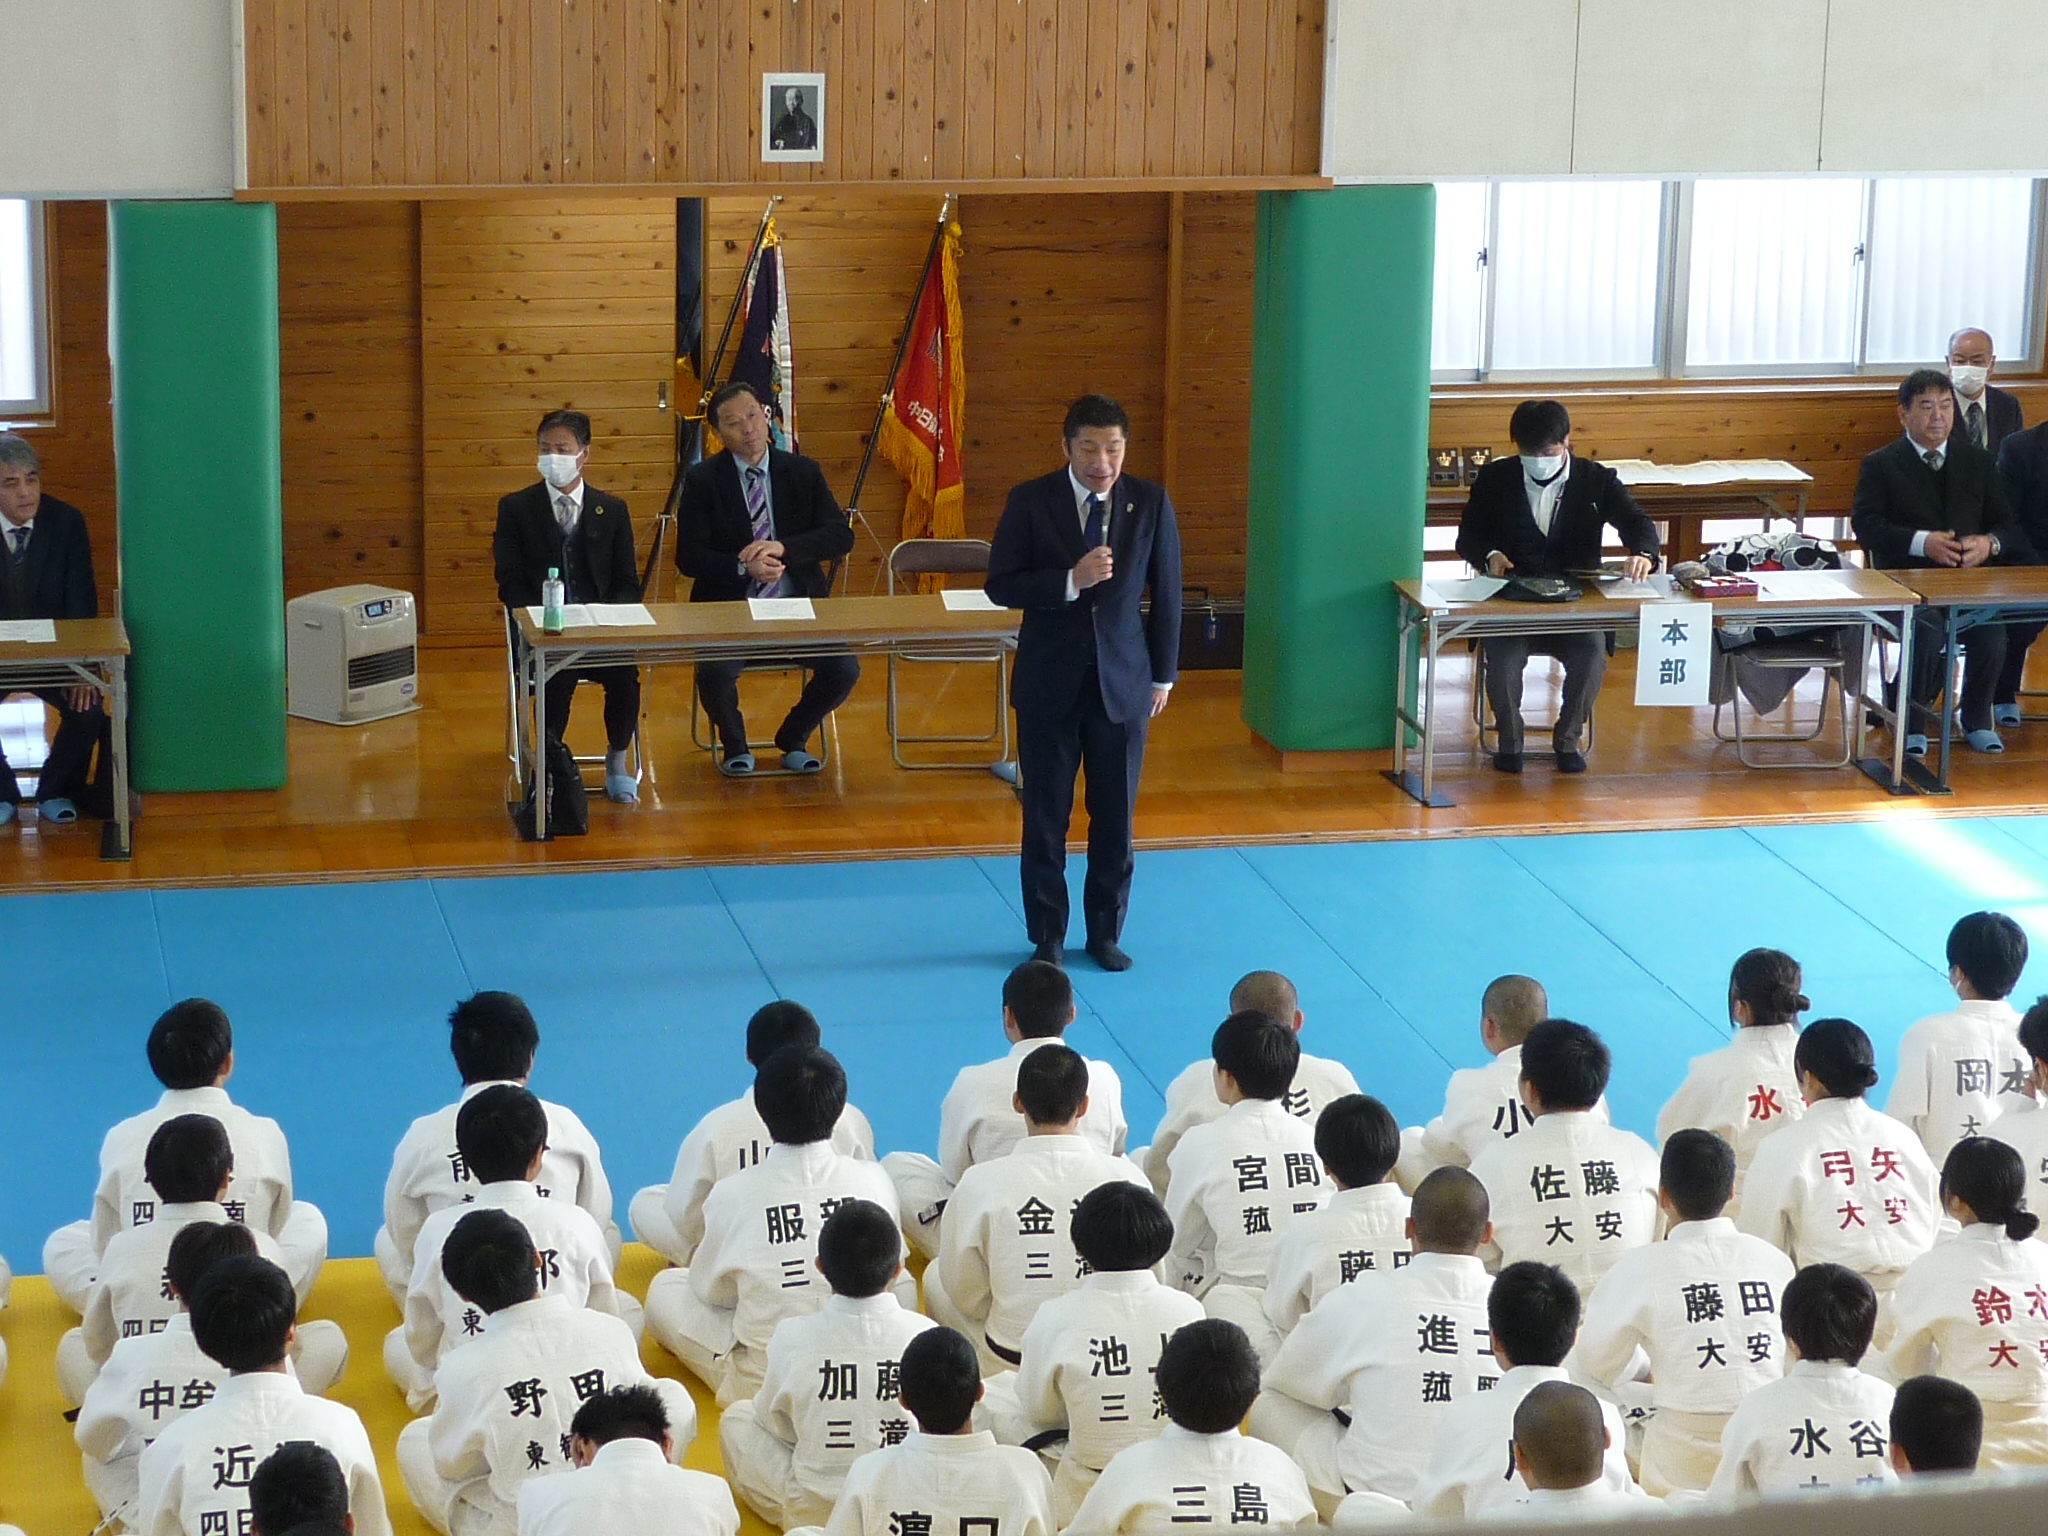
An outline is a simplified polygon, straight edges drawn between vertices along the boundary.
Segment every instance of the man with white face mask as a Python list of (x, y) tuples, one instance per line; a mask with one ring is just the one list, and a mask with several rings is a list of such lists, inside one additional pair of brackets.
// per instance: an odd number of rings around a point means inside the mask
[[(561, 573), (567, 603), (638, 603), (642, 591), (626, 502), (588, 485), (583, 477), (591, 440), (591, 422), (581, 411), (557, 410), (544, 415), (537, 433), (539, 482), (500, 499), (493, 549), (499, 596), (508, 609), (540, 605), (543, 584), (551, 568)], [(602, 685), (607, 746), (605, 794), (610, 801), (637, 804), (637, 783), (627, 764), (640, 715), (640, 680), (636, 666), (567, 668), (549, 681), (544, 705), (548, 735), (559, 739), (566, 730), (574, 691), (579, 681), (590, 680)]]
[[(1519, 456), (1494, 460), (1475, 478), (1460, 525), (1456, 552), (1474, 568), (1497, 577), (1557, 576), (1602, 566), (1604, 530), (1611, 525), (1626, 548), (1628, 578), (1639, 581), (1655, 569), (1661, 549), (1657, 532), (1611, 468), (1570, 453), (1570, 415), (1557, 400), (1534, 400), (1517, 405), (1509, 425)], [(1608, 636), (1599, 632), (1493, 638), (1483, 642), (1487, 695), (1499, 728), (1494, 767), (1502, 773), (1520, 774), (1523, 760), (1521, 701), (1524, 672), (1531, 653), (1555, 657), (1564, 664), (1565, 676), (1561, 706), (1552, 732), (1557, 769), (1566, 774), (1586, 771), (1579, 740), (1605, 672)]]
[(2022, 407), (2016, 396), (1988, 384), (1996, 365), (1992, 337), (1981, 329), (1967, 328), (1956, 331), (1948, 343), (1947, 361), (1948, 371), (1955, 395), (1955, 419), (1949, 440), (1965, 439), (1997, 459), (2004, 439), (2024, 426)]

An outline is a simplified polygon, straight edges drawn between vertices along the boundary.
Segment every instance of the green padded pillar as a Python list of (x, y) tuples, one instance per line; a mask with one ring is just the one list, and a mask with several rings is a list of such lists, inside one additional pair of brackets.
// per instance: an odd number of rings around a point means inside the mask
[(1396, 613), (1390, 582), (1420, 574), (1425, 507), (1430, 375), (1434, 188), (1424, 184), (1260, 194), (1257, 215), (1243, 719), (1257, 734), (1282, 751), (1341, 751), (1391, 745)]
[(133, 650), (131, 732), (134, 784), (144, 792), (277, 788), (286, 780), (276, 216), (270, 204), (114, 203), (110, 210), (110, 319), (123, 611)]

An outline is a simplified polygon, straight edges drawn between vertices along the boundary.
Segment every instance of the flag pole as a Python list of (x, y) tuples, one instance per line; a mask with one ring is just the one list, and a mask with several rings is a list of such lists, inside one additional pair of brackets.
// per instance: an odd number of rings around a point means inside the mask
[[(861, 495), (877, 449), (880, 431), (893, 401), (894, 386), (900, 371), (922, 299), (941, 249), (955, 201), (955, 195), (949, 192), (944, 198), (918, 281), (911, 299), (848, 500), (847, 511), (849, 518), (863, 528), (886, 560), (887, 552), (860, 506)], [(881, 571), (879, 565), (874, 585), (880, 585)], [(850, 565), (846, 575), (850, 585)]]

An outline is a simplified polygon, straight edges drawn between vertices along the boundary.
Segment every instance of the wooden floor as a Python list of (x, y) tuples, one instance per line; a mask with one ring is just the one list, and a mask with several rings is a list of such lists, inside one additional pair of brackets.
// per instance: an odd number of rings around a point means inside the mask
[[(1013, 851), (1021, 823), (1014, 792), (985, 772), (905, 772), (892, 765), (885, 733), (883, 668), (873, 664), (838, 719), (836, 752), (820, 777), (730, 783), (689, 742), (688, 671), (669, 667), (649, 674), (653, 782), (636, 809), (593, 801), (590, 835), (539, 846), (518, 841), (505, 813), (503, 656), (491, 652), (424, 650), (420, 713), (353, 729), (290, 721), (290, 783), (279, 792), (147, 796), (129, 865), (100, 862), (98, 825), (0, 829), (0, 891), (223, 882)], [(1308, 771), (1287, 771), (1241, 722), (1238, 673), (1189, 672), (1154, 730), (1136, 828), (1142, 846), (1684, 827), (2048, 808), (2048, 721), (2009, 732), (2002, 758), (1960, 754), (1953, 798), (1891, 797), (1854, 770), (1749, 772), (1710, 733), (1709, 712), (1633, 708), (1633, 652), (1621, 653), (1601, 697), (1591, 773), (1567, 780), (1537, 760), (1520, 779), (1499, 777), (1471, 750), (1466, 663), (1450, 662), (1444, 704), (1464, 727), (1440, 761), (1440, 784), (1459, 804), (1425, 811), (1381, 777), (1388, 753), (1363, 754)], [(913, 728), (965, 729), (990, 718), (990, 671), (907, 668), (906, 710)], [(743, 689), (757, 737), (768, 734), (791, 696), (775, 677), (751, 677)], [(599, 700), (586, 689), (570, 731), (578, 750), (593, 750)], [(1530, 671), (1528, 716), (1540, 719), (1555, 697), (1555, 680), (1541, 663)]]

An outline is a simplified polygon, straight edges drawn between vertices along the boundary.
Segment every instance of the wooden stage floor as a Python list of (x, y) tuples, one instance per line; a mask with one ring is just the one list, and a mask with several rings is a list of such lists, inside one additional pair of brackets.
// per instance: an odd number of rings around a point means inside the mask
[[(590, 835), (541, 846), (519, 842), (505, 813), (503, 656), (497, 652), (424, 649), (420, 713), (353, 729), (290, 721), (290, 783), (280, 791), (146, 796), (130, 865), (98, 860), (99, 826), (0, 828), (0, 891), (51, 890), (110, 884), (163, 885), (1002, 852), (1016, 848), (1021, 818), (1013, 791), (985, 772), (902, 772), (891, 761), (885, 732), (883, 667), (873, 664), (838, 719), (838, 748), (821, 776), (728, 782), (689, 741), (688, 671), (667, 667), (648, 674), (653, 781), (636, 809), (593, 800)], [(1242, 724), (1237, 672), (1189, 672), (1154, 730), (1136, 827), (1142, 847), (1590, 830), (1646, 829), (2048, 809), (2048, 721), (2007, 732), (2003, 757), (1959, 753), (1952, 798), (1891, 797), (1856, 771), (1747, 771), (1710, 733), (1710, 712), (1633, 708), (1633, 652), (1617, 655), (1602, 695), (1591, 773), (1568, 780), (1537, 760), (1519, 780), (1495, 775), (1471, 747), (1468, 663), (1450, 662), (1443, 701), (1464, 727), (1439, 759), (1441, 785), (1459, 804), (1425, 811), (1381, 777), (1385, 751), (1290, 771)], [(906, 668), (906, 711), (912, 729), (965, 729), (989, 719), (989, 669)], [(742, 689), (757, 737), (769, 734), (791, 695), (780, 678), (752, 677)], [(583, 689), (570, 734), (579, 751), (594, 750), (599, 698)], [(1556, 684), (1541, 664), (1530, 671), (1528, 715), (1542, 719)]]

